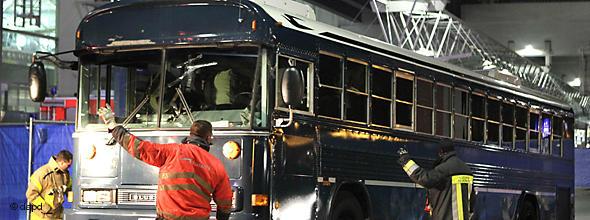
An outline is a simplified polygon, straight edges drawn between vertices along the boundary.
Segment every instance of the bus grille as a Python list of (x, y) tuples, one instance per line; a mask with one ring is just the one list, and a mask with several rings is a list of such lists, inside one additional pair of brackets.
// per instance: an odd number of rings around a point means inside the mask
[(126, 189), (119, 189), (117, 194), (117, 198), (118, 204), (123, 205), (156, 205), (156, 191), (154, 190), (127, 189)]

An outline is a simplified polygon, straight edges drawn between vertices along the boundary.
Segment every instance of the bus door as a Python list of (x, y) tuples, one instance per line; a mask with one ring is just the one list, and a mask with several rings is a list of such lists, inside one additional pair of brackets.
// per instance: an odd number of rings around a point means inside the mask
[[(272, 181), (272, 199), (273, 211), (272, 215), (281, 219), (311, 219), (314, 215), (315, 205), (317, 200), (316, 187), (318, 145), (315, 125), (312, 123), (313, 89), (313, 62), (291, 56), (279, 54), (276, 61), (276, 100), (274, 124), (275, 145), (273, 165), (275, 170)], [(299, 96), (293, 101), (294, 96)]]

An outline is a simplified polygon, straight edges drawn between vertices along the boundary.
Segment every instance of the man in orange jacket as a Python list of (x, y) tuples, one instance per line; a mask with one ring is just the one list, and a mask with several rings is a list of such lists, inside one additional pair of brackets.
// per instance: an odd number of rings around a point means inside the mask
[(99, 109), (99, 114), (112, 133), (113, 138), (132, 156), (149, 164), (160, 168), (156, 203), (156, 207), (158, 219), (209, 219), (209, 214), (211, 210), (210, 202), (213, 198), (217, 206), (216, 216), (218, 220), (225, 220), (229, 219), (232, 203), (232, 191), (229, 182), (229, 178), (221, 161), (208, 152), (212, 136), (212, 125), (208, 121), (200, 120), (194, 122), (191, 127), (189, 136), (180, 144), (173, 143), (165, 144), (159, 144), (142, 140), (131, 134), (123, 127), (115, 123), (113, 112), (108, 107)]

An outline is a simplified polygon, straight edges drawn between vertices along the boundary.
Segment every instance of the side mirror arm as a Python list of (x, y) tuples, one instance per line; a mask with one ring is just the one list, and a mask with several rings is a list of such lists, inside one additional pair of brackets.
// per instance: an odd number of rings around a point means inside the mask
[(290, 127), (293, 122), (293, 110), (289, 104), (289, 117), (287, 118), (277, 118), (275, 121), (275, 127), (281, 128)]
[(73, 52), (75, 51), (66, 51), (54, 54), (46, 52), (40, 51), (36, 51), (38, 52), (33, 53), (32, 60), (32, 62), (46, 60), (56, 65), (58, 68), (63, 69), (78, 70), (78, 62), (76, 61), (66, 61), (62, 60), (56, 56), (59, 55)]

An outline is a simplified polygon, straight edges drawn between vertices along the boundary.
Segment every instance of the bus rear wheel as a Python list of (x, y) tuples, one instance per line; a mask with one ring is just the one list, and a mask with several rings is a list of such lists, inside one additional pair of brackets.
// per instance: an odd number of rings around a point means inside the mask
[(351, 193), (347, 192), (340, 192), (336, 198), (334, 207), (331, 216), (331, 220), (360, 220), (364, 219), (363, 215), (362, 208), (355, 196)]
[(530, 200), (525, 200), (521, 207), (520, 206), (518, 212), (516, 220), (538, 220), (538, 214), (537, 209), (534, 203)]

